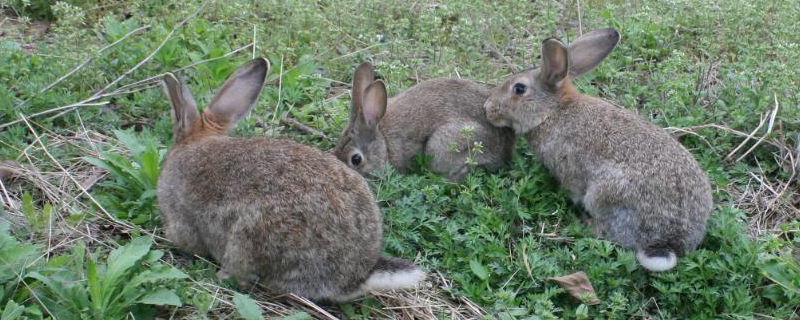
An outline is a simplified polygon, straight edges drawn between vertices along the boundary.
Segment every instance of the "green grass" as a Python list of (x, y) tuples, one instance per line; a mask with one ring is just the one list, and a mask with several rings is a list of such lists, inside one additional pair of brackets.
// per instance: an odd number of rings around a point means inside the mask
[[(592, 236), (579, 217), (582, 213), (522, 142), (510, 167), (498, 173), (473, 172), (461, 185), (450, 184), (426, 170), (423, 158), (413, 174), (401, 175), (388, 170), (371, 182), (385, 216), (386, 252), (415, 260), (431, 273), (438, 272), (455, 284), (445, 290), (457, 297), (467, 297), (499, 319), (719, 319), (800, 319), (800, 224), (797, 220), (797, 181), (772, 205), (750, 206), (753, 193), (761, 184), (754, 176), (774, 185), (792, 178), (786, 147), (797, 146), (800, 129), (800, 37), (796, 25), (800, 7), (794, 0), (642, 1), (581, 1), (581, 30), (613, 26), (623, 35), (620, 45), (598, 69), (577, 81), (581, 91), (610, 100), (661, 126), (691, 130), (679, 138), (711, 176), (717, 206), (700, 250), (683, 258), (675, 271), (651, 275), (637, 266), (633, 253)], [(371, 59), (393, 95), (423, 79), (454, 75), (494, 85), (511, 72), (538, 65), (539, 41), (553, 35), (569, 41), (578, 35), (578, 10), (573, 1), (343, 1), (228, 1), (210, 1), (147, 62), (109, 90), (192, 64), (198, 65), (178, 72), (202, 106), (236, 67), (254, 55), (268, 57), (272, 65), (266, 89), (251, 115), (236, 128), (235, 136), (283, 136), (326, 150), (332, 147), (347, 121), (349, 98), (346, 92), (354, 66)], [(236, 315), (219, 311), (223, 306), (197, 282), (213, 282), (214, 268), (207, 262), (184, 259), (179, 267), (195, 281), (172, 279), (138, 292), (142, 295), (162, 294), (177, 298), (183, 308), (150, 306), (142, 297), (115, 300), (100, 292), (92, 274), (108, 275), (113, 247), (142, 245), (131, 234), (105, 230), (100, 239), (111, 248), (91, 242), (92, 254), (73, 242), (51, 250), (53, 239), (67, 238), (88, 226), (104, 225), (101, 210), (75, 187), (70, 197), (55, 199), (26, 179), (7, 190), (18, 205), (0, 207), (0, 214), (20, 227), (0, 235), (0, 265), (14, 273), (0, 271), (0, 319), (61, 317), (48, 309), (54, 304), (79, 306), (64, 311), (90, 319), (110, 309), (105, 318), (169, 318), (173, 313), (198, 318), (236, 317), (258, 319), (257, 305), (247, 296), (235, 294), (230, 305), (238, 307)], [(181, 20), (200, 9), (200, 1), (150, 0), (67, 1), (53, 6), (49, 1), (11, 1), (3, 5), (12, 21), (19, 21), (11, 12), (55, 21), (44, 40), (0, 36), (0, 125), (36, 113), (85, 100), (145, 59)], [(84, 174), (94, 165), (110, 172), (88, 191), (111, 216), (136, 226), (131, 233), (161, 233), (153, 191), (161, 158), (172, 140), (169, 104), (159, 88), (146, 85), (95, 101), (107, 103), (29, 119), (49, 152), (68, 170)], [(0, 158), (38, 165), (39, 172), (59, 172), (23, 122), (0, 129)], [(600, 305), (584, 305), (547, 278), (584, 270), (600, 298)], [(775, 122), (768, 139), (740, 160), (752, 141), (731, 158), (726, 158), (745, 138), (721, 127), (749, 134), (778, 104)], [(331, 308), (336, 315), (365, 319), (380, 316), (381, 301), (371, 298)], [(165, 269), (158, 250), (152, 250), (127, 271), (133, 275)], [(330, 140), (303, 133), (279, 122), (285, 114), (335, 139)], [(749, 222), (764, 211), (769, 217), (765, 231), (750, 238)], [(91, 57), (93, 61), (47, 91), (39, 91)], [(85, 130), (105, 137), (98, 145), (76, 133)], [(69, 284), (71, 295), (58, 295), (58, 286)], [(292, 319), (307, 319), (309, 314), (296, 313)], [(122, 292), (123, 286), (116, 284), (108, 292)], [(118, 44), (99, 53), (100, 48), (119, 40)], [(126, 38), (129, 31), (150, 26)], [(39, 302), (37, 293), (53, 301)], [(766, 133), (767, 123), (755, 136)]]

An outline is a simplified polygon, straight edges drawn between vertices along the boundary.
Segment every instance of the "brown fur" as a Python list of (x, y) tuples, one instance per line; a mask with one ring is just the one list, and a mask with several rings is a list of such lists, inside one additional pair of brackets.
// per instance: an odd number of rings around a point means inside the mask
[[(181, 118), (176, 119), (175, 143), (167, 155), (158, 184), (158, 200), (168, 238), (180, 248), (191, 253), (212, 257), (222, 265), (223, 271), (243, 283), (258, 282), (276, 291), (294, 293), (314, 299), (341, 300), (354, 297), (366, 291), (363, 283), (375, 272), (391, 273), (396, 270), (381, 269), (387, 259), (405, 261), (402, 271), (416, 268), (407, 261), (381, 257), (382, 218), (368, 185), (362, 177), (332, 156), (310, 147), (287, 140), (264, 138), (238, 138), (225, 135), (258, 99), (266, 73), (266, 60), (256, 59), (236, 72), (217, 95), (208, 109), (199, 117), (184, 108), (195, 108), (185, 88), (171, 74), (164, 80), (174, 108), (173, 114), (186, 115), (185, 119), (194, 119), (192, 123), (179, 124)], [(171, 96), (180, 91), (184, 97)]]
[[(371, 127), (363, 124), (363, 108), (360, 104), (361, 94), (358, 88), (364, 86), (358, 81), (369, 81), (374, 71), (366, 62), (355, 72), (353, 88), (353, 106), (351, 112), (351, 122), (333, 152), (337, 157), (361, 173), (367, 175), (380, 171), (390, 164), (400, 172), (406, 172), (417, 154), (423, 154), (434, 157), (431, 166), (433, 171), (444, 175), (454, 182), (461, 179), (472, 169), (466, 162), (470, 149), (476, 141), (483, 144), (483, 153), (473, 154), (478, 166), (497, 171), (510, 161), (516, 139), (511, 130), (492, 126), (486, 119), (482, 106), (490, 94), (489, 89), (471, 81), (443, 78), (425, 81), (389, 99), (383, 116), (377, 126)], [(472, 127), (474, 137), (468, 140), (461, 131), (467, 126)], [(352, 156), (357, 153), (363, 158), (362, 163), (355, 167), (351, 161)], [(368, 72), (369, 76), (359, 79), (359, 72)]]
[[(488, 117), (495, 125), (513, 127), (516, 133), (524, 136), (534, 152), (572, 195), (575, 201), (581, 203), (592, 216), (600, 234), (626, 248), (640, 251), (647, 257), (667, 257), (669, 251), (679, 256), (695, 249), (704, 237), (706, 222), (712, 209), (712, 200), (710, 184), (706, 175), (691, 154), (664, 130), (644, 120), (634, 113), (597, 98), (581, 95), (571, 84), (571, 79), (589, 71), (607, 56), (619, 40), (619, 35), (611, 28), (588, 34), (588, 39), (580, 38), (568, 49), (556, 40), (548, 39), (543, 46), (543, 67), (516, 74), (497, 87), (485, 105)], [(514, 87), (521, 85), (528, 87), (524, 94), (514, 93)], [(583, 68), (578, 72), (569, 69), (569, 65), (575, 63)], [(547, 65), (550, 54), (557, 56), (549, 62), (557, 64)], [(557, 65), (564, 61), (563, 54), (568, 57), (566, 65)], [(583, 61), (571, 56), (574, 50)], [(552, 74), (568, 70), (568, 74)]]

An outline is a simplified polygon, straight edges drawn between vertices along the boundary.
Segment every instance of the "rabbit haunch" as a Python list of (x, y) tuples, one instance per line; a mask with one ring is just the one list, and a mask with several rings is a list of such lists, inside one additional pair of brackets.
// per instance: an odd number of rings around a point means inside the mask
[(600, 99), (580, 94), (571, 84), (571, 80), (595, 68), (613, 49), (619, 40), (619, 34), (614, 29), (602, 29), (581, 36), (568, 47), (551, 37), (542, 43), (542, 67), (514, 75), (495, 88), (484, 107), (488, 118), (494, 125), (513, 128), (517, 134), (525, 137), (534, 153), (571, 193), (574, 200), (582, 204), (591, 216), (598, 234), (626, 248), (636, 250), (639, 263), (650, 271), (665, 271), (676, 266), (678, 256), (694, 250), (704, 238), (706, 225), (713, 204), (710, 184), (706, 175), (692, 155), (676, 140), (665, 131), (631, 112)]
[(179, 248), (194, 254), (212, 257), (222, 265), (221, 275), (228, 274), (244, 284), (257, 282), (273, 290), (293, 293), (313, 299), (342, 301), (354, 298), (373, 290), (386, 290), (412, 287), (424, 278), (423, 272), (407, 260), (381, 256), (382, 218), (373, 196), (364, 178), (328, 153), (288, 140), (228, 137), (227, 133), (255, 104), (262, 89), (269, 65), (265, 59), (256, 59), (236, 71), (222, 87), (201, 116), (189, 90), (171, 74), (164, 78), (165, 90), (173, 107), (174, 125), (174, 143), (166, 158), (158, 184), (158, 200), (168, 238)]

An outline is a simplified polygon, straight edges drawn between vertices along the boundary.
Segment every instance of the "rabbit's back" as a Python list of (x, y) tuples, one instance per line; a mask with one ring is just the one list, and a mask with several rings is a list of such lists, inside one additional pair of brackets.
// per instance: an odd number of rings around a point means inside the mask
[[(467, 80), (448, 78), (438, 78), (425, 81), (410, 88), (389, 99), (386, 114), (381, 122), (381, 129), (386, 134), (391, 134), (403, 132), (408, 135), (422, 137), (430, 135), (441, 123), (454, 118), (468, 118), (488, 124), (483, 111), (483, 105), (491, 92), (487, 87)], [(409, 128), (420, 129), (422, 130), (408, 130)]]
[[(709, 181), (692, 154), (664, 130), (641, 118), (637, 114), (596, 98), (581, 96), (563, 106), (540, 126), (528, 135), (530, 144), (541, 157), (543, 162), (558, 176), (564, 186), (580, 199), (586, 196), (590, 199), (582, 199), (590, 212), (610, 212), (616, 210), (632, 210), (638, 214), (629, 218), (637, 221), (623, 223), (610, 220), (608, 228), (629, 228), (632, 223), (642, 232), (652, 231), (652, 236), (675, 235), (675, 239), (664, 239), (665, 242), (682, 243), (682, 247), (674, 249), (679, 253), (692, 250), (701, 241), (704, 234), (706, 221), (712, 208), (711, 190)], [(616, 240), (626, 246), (632, 246), (639, 238), (633, 234), (630, 238)], [(608, 231), (620, 237), (626, 237), (624, 232)]]
[[(166, 219), (167, 232), (193, 232), (200, 237), (170, 236), (178, 245), (196, 253), (212, 255), (217, 261), (225, 261), (226, 252), (231, 250), (230, 242), (237, 242), (236, 253), (255, 267), (252, 271), (268, 282), (284, 283), (281, 287), (301, 286), (305, 283), (334, 282), (341, 286), (356, 285), (367, 276), (379, 256), (382, 232), (381, 217), (367, 184), (360, 176), (332, 156), (317, 150), (291, 141), (263, 138), (235, 138), (223, 136), (212, 136), (190, 144), (175, 147), (167, 157), (159, 184), (159, 202)], [(304, 293), (303, 288), (294, 288), (293, 292)]]
[(444, 124), (458, 122), (463, 123), (476, 124), (486, 131), (483, 143), (488, 154), (506, 155), (511, 153), (515, 141), (513, 131), (507, 128), (494, 127), (487, 121), (483, 107), (491, 92), (487, 87), (471, 81), (451, 78), (439, 78), (425, 81), (404, 91), (389, 100), (386, 114), (380, 124), (380, 129), (385, 137), (391, 163), (402, 171), (413, 155), (423, 152), (424, 144), (437, 129)]

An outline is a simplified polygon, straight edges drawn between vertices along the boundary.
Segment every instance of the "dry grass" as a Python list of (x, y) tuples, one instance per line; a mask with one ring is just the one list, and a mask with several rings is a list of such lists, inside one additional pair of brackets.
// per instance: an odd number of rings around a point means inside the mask
[[(703, 138), (696, 132), (705, 129), (721, 130), (729, 134), (743, 138), (741, 143), (731, 150), (724, 158), (731, 164), (742, 161), (753, 161), (760, 170), (750, 173), (747, 182), (728, 185), (726, 191), (731, 197), (733, 206), (748, 214), (749, 219), (748, 223), (750, 234), (754, 239), (767, 233), (777, 232), (780, 225), (791, 221), (800, 220), (800, 155), (800, 137), (797, 137), (797, 147), (790, 144), (790, 137), (781, 130), (783, 123), (775, 118), (780, 106), (775, 98), (775, 108), (762, 116), (758, 126), (748, 133), (732, 129), (726, 126), (718, 124), (710, 124), (684, 128), (666, 128), (677, 136), (691, 134)], [(772, 153), (771, 166), (777, 165), (780, 171), (789, 173), (788, 178), (781, 180), (769, 177), (780, 176), (773, 173), (768, 175), (762, 161), (753, 155), (755, 150), (766, 147)]]

